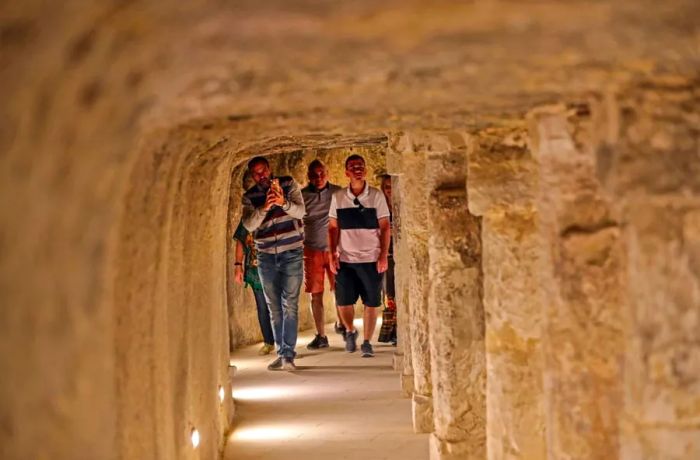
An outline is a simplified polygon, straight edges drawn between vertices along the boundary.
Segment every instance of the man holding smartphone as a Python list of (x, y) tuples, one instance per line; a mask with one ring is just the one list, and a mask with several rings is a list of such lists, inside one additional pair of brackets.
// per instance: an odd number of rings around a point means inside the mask
[(245, 228), (252, 233), (258, 253), (258, 270), (269, 309), (278, 356), (273, 362), (268, 365), (268, 370), (296, 370), (294, 361), (298, 329), (298, 302), (303, 276), (303, 247), (304, 235), (302, 219), (305, 214), (305, 207), (301, 192), (293, 178), (286, 176), (277, 178), (273, 177), (267, 158), (258, 156), (250, 160), (247, 168), (256, 184), (245, 192), (242, 199), (242, 221)]

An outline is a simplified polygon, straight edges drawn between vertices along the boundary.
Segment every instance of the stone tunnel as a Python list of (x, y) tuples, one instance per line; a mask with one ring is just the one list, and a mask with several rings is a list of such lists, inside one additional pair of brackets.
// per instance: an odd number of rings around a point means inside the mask
[[(340, 182), (345, 155), (362, 152), (373, 170), (393, 177), (399, 343), (393, 359), (397, 387), (411, 401), (407, 421), (416, 433), (428, 433), (430, 459), (541, 459), (700, 460), (700, 5), (697, 1), (527, 0), (247, 1), (163, 1), (43, 2), (31, 0), (0, 4), (0, 300), (0, 457), (4, 459), (215, 459), (221, 456), (236, 412), (230, 392), (229, 350), (259, 341), (250, 301), (231, 281), (231, 233), (240, 211), (240, 178), (247, 159), (266, 154), (275, 168), (304, 182), (305, 164), (321, 157)], [(202, 443), (194, 450), (189, 436), (196, 427)], [(302, 306), (302, 328), (312, 326), (307, 307)]]

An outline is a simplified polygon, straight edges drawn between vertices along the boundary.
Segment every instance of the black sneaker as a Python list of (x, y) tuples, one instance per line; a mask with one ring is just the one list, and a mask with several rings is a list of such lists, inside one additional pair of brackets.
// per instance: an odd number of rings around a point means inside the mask
[(356, 344), (357, 339), (358, 335), (358, 331), (356, 330), (352, 332), (346, 332), (345, 339), (345, 348), (347, 352), (351, 353), (355, 352), (357, 347)]
[(372, 346), (369, 341), (365, 340), (361, 345), (361, 349), (362, 357), (374, 357), (374, 354)]
[(313, 350), (322, 348), (326, 348), (329, 347), (328, 337), (322, 337), (318, 334), (316, 334), (314, 339), (307, 345), (307, 349)]
[(270, 363), (267, 367), (268, 370), (281, 370), (283, 366), (283, 357), (279, 357)]
[(334, 329), (337, 334), (342, 335), (345, 340), (346, 333), (346, 329), (345, 326), (341, 323), (336, 322), (334, 326)]
[(294, 362), (294, 358), (283, 358), (282, 363), (283, 361), (282, 367), (284, 370), (289, 371), (293, 371), (297, 370), (297, 368)]

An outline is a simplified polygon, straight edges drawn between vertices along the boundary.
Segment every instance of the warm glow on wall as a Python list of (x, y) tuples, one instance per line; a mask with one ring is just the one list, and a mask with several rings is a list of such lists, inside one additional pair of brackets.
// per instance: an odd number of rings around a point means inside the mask
[(191, 433), (191, 440), (192, 444), (195, 449), (197, 448), (200, 442), (200, 435), (197, 429), (193, 429)]
[(242, 428), (237, 430), (232, 433), (232, 439), (236, 441), (246, 442), (272, 441), (292, 439), (297, 437), (305, 431), (304, 427), (296, 425), (281, 425), (271, 426), (260, 426), (248, 428)]
[(218, 392), (219, 398), (221, 403), (223, 403), (225, 399), (225, 391), (223, 386), (219, 386), (219, 390)]

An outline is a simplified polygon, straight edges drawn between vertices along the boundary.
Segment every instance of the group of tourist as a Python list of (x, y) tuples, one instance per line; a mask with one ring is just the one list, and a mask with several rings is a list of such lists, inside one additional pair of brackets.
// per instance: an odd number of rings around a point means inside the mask
[(363, 303), (363, 339), (360, 348), (362, 357), (375, 356), (371, 341), (377, 321), (377, 308), (381, 306), (383, 294), (388, 299), (379, 341), (396, 343), (396, 333), (391, 234), (391, 176), (382, 176), (381, 191), (366, 182), (366, 164), (363, 156), (352, 154), (345, 160), (345, 175), (350, 179), (346, 188), (328, 182), (328, 168), (318, 159), (308, 165), (308, 185), (301, 189), (291, 176), (273, 176), (268, 160), (264, 157), (255, 157), (249, 161), (244, 183), (241, 220), (234, 234), (236, 242), (234, 279), (252, 288), (257, 306), (258, 318), (264, 342), (259, 354), (269, 354), (276, 348), (277, 358), (267, 366), (271, 370), (295, 370), (296, 345), (298, 328), (298, 302), (303, 279), (305, 291), (311, 296), (311, 308), (316, 330), (315, 338), (307, 345), (308, 349), (328, 348), (329, 342), (325, 330), (323, 295), (326, 277), (334, 293), (338, 320), (335, 324), (335, 331), (344, 337), (346, 351), (351, 353), (357, 350), (358, 332), (354, 326), (354, 306), (359, 298)]

